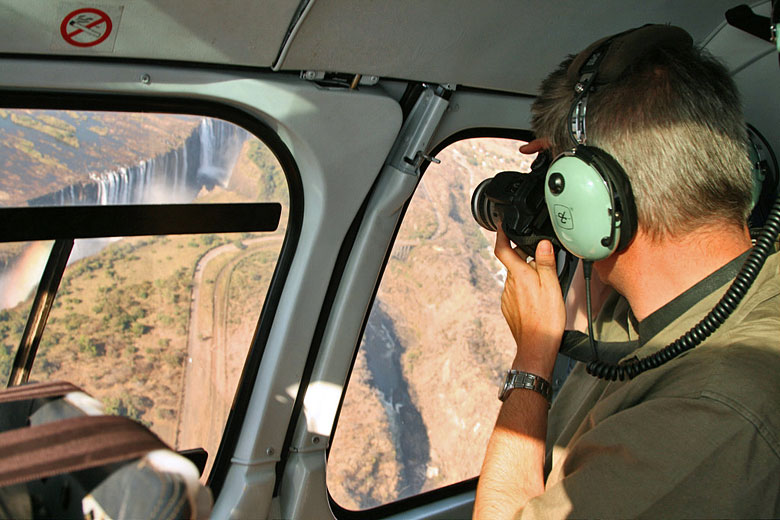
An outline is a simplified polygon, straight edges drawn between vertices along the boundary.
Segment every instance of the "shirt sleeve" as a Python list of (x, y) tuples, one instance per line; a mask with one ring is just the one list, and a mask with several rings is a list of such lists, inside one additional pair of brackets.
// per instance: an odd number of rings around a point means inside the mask
[(568, 447), (556, 447), (560, 463), (555, 463), (545, 493), (531, 500), (515, 518), (650, 518), (707, 517), (714, 518), (777, 517), (780, 513), (780, 456), (766, 440), (759, 424), (724, 403), (707, 397), (689, 398), (665, 398), (648, 400), (600, 420), (589, 417), (581, 427), (585, 432)]

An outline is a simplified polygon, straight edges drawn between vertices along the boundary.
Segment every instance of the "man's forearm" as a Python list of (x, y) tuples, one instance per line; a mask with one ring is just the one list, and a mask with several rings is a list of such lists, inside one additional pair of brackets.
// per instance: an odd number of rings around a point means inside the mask
[(512, 392), (503, 405), (490, 439), (478, 484), (474, 512), (474, 519), (497, 520), (512, 518), (532, 498), (544, 492), (544, 477), (543, 473), (548, 405), (544, 397), (535, 392), (520, 389)]
[[(534, 391), (518, 388), (509, 394), (501, 410), (489, 442), (478, 486), (473, 515), (476, 519), (497, 520), (511, 518), (532, 498), (544, 492), (544, 464), (548, 403), (544, 396)], [(566, 314), (557, 274), (554, 250), (551, 242), (544, 240), (537, 245), (533, 262), (529, 263), (513, 249), (509, 240), (500, 229), (497, 234), (495, 255), (507, 269), (507, 276), (501, 300), (501, 309), (514, 338), (517, 349), (512, 368), (534, 374), (549, 381), (564, 329)]]

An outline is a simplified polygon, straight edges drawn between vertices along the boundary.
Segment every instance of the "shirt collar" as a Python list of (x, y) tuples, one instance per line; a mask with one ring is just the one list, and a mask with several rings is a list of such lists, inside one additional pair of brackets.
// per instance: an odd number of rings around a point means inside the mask
[(749, 253), (746, 251), (667, 303), (638, 323), (632, 313), (628, 314), (639, 334), (639, 346), (643, 345), (654, 337), (685, 312), (699, 302), (736, 277)]
[[(648, 316), (640, 322), (634, 316), (632, 311), (628, 309), (628, 317), (630, 324), (638, 333), (639, 341), (626, 341), (612, 342), (596, 341), (600, 359), (609, 363), (616, 363), (644, 345), (694, 305), (720, 288), (736, 276), (749, 253), (746, 251), (700, 281)], [(587, 335), (578, 331), (565, 331), (561, 346), (561, 353), (579, 361), (587, 362), (592, 360), (592, 354)]]

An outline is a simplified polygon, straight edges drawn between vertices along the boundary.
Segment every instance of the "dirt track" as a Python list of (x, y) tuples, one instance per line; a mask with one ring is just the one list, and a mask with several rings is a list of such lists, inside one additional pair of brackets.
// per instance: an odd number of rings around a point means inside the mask
[[(177, 431), (177, 448), (182, 449), (202, 447), (208, 451), (209, 459), (204, 475), (208, 475), (213, 457), (218, 449), (238, 378), (230, 378), (229, 360), (244, 360), (249, 344), (242, 341), (228, 341), (229, 293), (232, 273), (241, 260), (260, 251), (270, 242), (281, 242), (282, 236), (253, 238), (243, 242), (247, 247), (241, 250), (232, 243), (216, 247), (204, 255), (195, 267), (191, 297), (186, 366), (183, 386), (184, 390)], [(204, 273), (209, 263), (225, 255), (232, 255), (215, 275), (212, 288), (204, 284)]]

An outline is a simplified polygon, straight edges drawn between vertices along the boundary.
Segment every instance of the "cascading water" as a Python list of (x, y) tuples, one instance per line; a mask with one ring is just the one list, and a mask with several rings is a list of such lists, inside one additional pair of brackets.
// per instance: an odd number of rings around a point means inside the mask
[(90, 181), (69, 186), (55, 192), (29, 200), (28, 204), (32, 206), (93, 205), (137, 204), (150, 203), (184, 203), (192, 201), (203, 187), (210, 190), (216, 185), (226, 187), (242, 146), (249, 134), (240, 127), (220, 120), (205, 118), (186, 140), (183, 146), (129, 167), (121, 167), (111, 171), (90, 174)]
[(196, 179), (209, 189), (218, 184), (223, 187), (227, 187), (231, 173), (244, 140), (235, 139), (235, 132), (238, 127), (225, 124), (221, 121), (212, 119), (203, 119), (199, 127), (200, 149), (200, 160)]
[[(227, 187), (242, 146), (250, 134), (234, 124), (215, 119), (204, 118), (181, 147), (129, 167), (122, 167), (106, 172), (90, 174), (90, 181), (72, 185), (28, 201), (29, 206), (104, 205), (186, 203), (192, 201), (204, 187), (209, 191), (216, 186)], [(14, 294), (7, 297), (0, 293), (0, 309), (12, 307), (27, 297), (36, 285), (41, 275), (45, 260), (41, 263), (38, 255), (33, 255), (38, 261), (31, 261), (32, 256), (25, 251), (7, 264), (6, 268), (0, 272), (0, 288), (14, 287)], [(70, 262), (95, 253), (109, 243), (110, 239), (96, 239), (86, 243), (78, 241), (71, 255)], [(34, 243), (28, 249), (36, 247)]]

